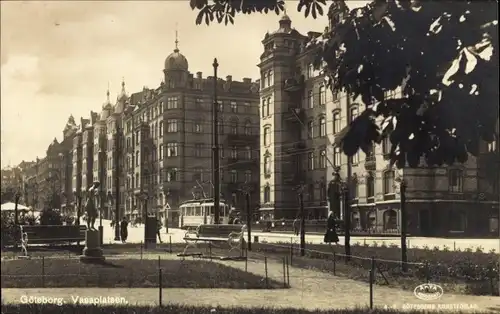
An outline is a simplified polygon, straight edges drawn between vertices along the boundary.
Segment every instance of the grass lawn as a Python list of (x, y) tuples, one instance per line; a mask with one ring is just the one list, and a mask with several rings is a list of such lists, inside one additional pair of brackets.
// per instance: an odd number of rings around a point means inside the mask
[(1, 278), (1, 288), (38, 288), (43, 287), (47, 288), (64, 287), (104, 287), (108, 288), (119, 287), (158, 287), (160, 278), (159, 273), (159, 266), (162, 270), (162, 286), (166, 288), (213, 288), (250, 289), (283, 288), (283, 283), (268, 279), (268, 286), (265, 279), (259, 276), (217, 263), (201, 260), (159, 260), (134, 259), (110, 260), (103, 264), (90, 264), (82, 263), (77, 259), (68, 259), (46, 258), (43, 262), (39, 259), (2, 261)]
[[(199, 307), (175, 305), (165, 305), (161, 307), (115, 306), (117, 307), (107, 306), (87, 306), (65, 305), (61, 306), (51, 305), (12, 305), (2, 305), (2, 313), (15, 313), (64, 314), (68, 313), (79, 314), (102, 314), (113, 313), (148, 314), (164, 313), (181, 314), (256, 314), (264, 313), (277, 314), (311, 314), (313, 313), (324, 314), (328, 313), (333, 314), (359, 314), (363, 313), (380, 314), (392, 314), (401, 313), (401, 310), (390, 310), (376, 309), (372, 310), (365, 308), (322, 311), (319, 310), (313, 311), (302, 309), (278, 309), (258, 307), (252, 308), (241, 308)], [(446, 313), (448, 314), (452, 312), (431, 311), (433, 312), (423, 311), (406, 311), (403, 313), (414, 314), (418, 314), (431, 313), (435, 314)], [(457, 314), (464, 312), (457, 311)]]

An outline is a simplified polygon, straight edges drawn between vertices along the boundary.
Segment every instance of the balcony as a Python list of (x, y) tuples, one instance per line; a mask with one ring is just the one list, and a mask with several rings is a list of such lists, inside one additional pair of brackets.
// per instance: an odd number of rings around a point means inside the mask
[(298, 151), (305, 150), (307, 147), (305, 140), (302, 140), (301, 138), (301, 140), (297, 142), (292, 145), (288, 146), (285, 148), (284, 149), (285, 153), (293, 153)]
[(370, 154), (372, 155), (368, 155), (365, 159), (365, 163), (364, 164), (365, 168), (367, 171), (371, 171), (376, 170), (376, 158), (374, 154)]
[(286, 121), (295, 123), (299, 123), (304, 121), (305, 119), (305, 110), (301, 108), (299, 108), (295, 106), (290, 106), (288, 110), (283, 113), (283, 119)]
[(289, 78), (284, 81), (284, 90), (287, 92), (299, 92), (303, 90), (305, 86), (305, 79), (304, 75), (296, 75), (294, 76)]
[(236, 146), (242, 145), (247, 146), (248, 144), (257, 143), (258, 139), (258, 135), (244, 134), (228, 134), (226, 138), (226, 143), (229, 145), (238, 145)]

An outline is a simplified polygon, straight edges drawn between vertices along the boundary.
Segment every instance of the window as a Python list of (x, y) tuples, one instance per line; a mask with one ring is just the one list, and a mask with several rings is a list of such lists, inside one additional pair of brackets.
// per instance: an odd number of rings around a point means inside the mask
[(237, 113), (238, 109), (237, 111), (237, 103), (233, 101), (231, 101), (230, 104), (230, 108), (232, 113)]
[(247, 146), (246, 148), (245, 146), (245, 158), (249, 160), (252, 158), (252, 152), (251, 147)]
[(245, 183), (249, 183), (252, 182), (252, 171), (250, 170), (246, 170), (244, 176), (245, 174)]
[(383, 154), (385, 155), (389, 155), (391, 150), (392, 145), (389, 136), (388, 136), (383, 139), (382, 146)]
[(201, 182), (203, 181), (203, 169), (201, 168), (194, 168), (193, 171), (193, 181), (196, 182), (196, 181)]
[(333, 111), (333, 118), (332, 122), (333, 124), (333, 134), (340, 132), (341, 128), (341, 122), (340, 113), (339, 111), (335, 111), (334, 113)]
[(449, 172), (448, 173), (449, 191), (452, 192), (459, 193), (463, 192), (463, 171), (459, 169), (451, 169), (447, 171)]
[(307, 78), (313, 78), (314, 76), (314, 67), (312, 63), (310, 64), (308, 64), (307, 71)]
[(238, 121), (236, 119), (232, 119), (234, 120), (231, 120), (231, 134), (235, 135), (238, 134)]
[(354, 121), (358, 116), (359, 115), (359, 111), (358, 107), (352, 107), (350, 110), (350, 122)]
[(454, 209), (450, 211), (449, 216), (449, 231), (462, 232), (466, 231), (467, 225), (467, 217), (464, 211), (456, 210)]
[(167, 157), (174, 157), (178, 156), (178, 143), (167, 143), (167, 154), (166, 152)]
[(202, 157), (203, 151), (203, 144), (199, 143), (196, 143), (194, 146), (194, 156), (197, 157)]
[(244, 134), (247, 135), (251, 135), (252, 133), (251, 127), (251, 123), (250, 121), (246, 121), (244, 127)]
[[(136, 151), (136, 166), (139, 166), (140, 159), (139, 156), (139, 151)], [(109, 167), (109, 161), (108, 163), (108, 169)]]
[(231, 151), (231, 158), (233, 159), (237, 159), (238, 157), (238, 151), (236, 146), (232, 146)]
[(221, 119), (218, 121), (219, 135), (223, 135), (225, 130), (224, 129), (225, 126), (224, 123), (223, 119)]
[(196, 133), (202, 133), (203, 131), (203, 122), (199, 119), (198, 119), (194, 122), (193, 131)]
[(238, 180), (237, 171), (233, 169), (233, 170), (230, 171), (230, 181), (231, 183), (235, 183), (239, 181)]
[(307, 130), (308, 134), (307, 134), (309, 138), (313, 138), (314, 136), (314, 125), (313, 121), (309, 121), (307, 125)]
[(203, 99), (201, 98), (196, 98), (195, 100), (195, 104), (197, 109), (203, 109)]
[(320, 201), (326, 201), (327, 199), (326, 194), (327, 196), (327, 191), (326, 184), (323, 182), (321, 182), (320, 185), (320, 190), (319, 188), (320, 194)]
[(309, 184), (307, 190), (308, 188), (308, 199), (310, 202), (314, 201), (315, 197), (315, 188), (314, 184)]
[(158, 156), (159, 160), (162, 160), (163, 159), (164, 151), (163, 153), (164, 148), (163, 144), (161, 144), (159, 145)]
[(322, 137), (326, 136), (327, 135), (326, 124), (326, 118), (324, 116), (319, 118), (319, 128), (320, 128), (319, 132), (320, 132), (319, 136)]
[(270, 104), (271, 98), (269, 97), (262, 99), (262, 117), (264, 118), (270, 116)]
[(496, 152), (497, 150), (497, 141), (495, 138), (495, 140), (487, 144), (487, 151), (490, 152)]
[(178, 123), (177, 119), (168, 119), (167, 122), (167, 132), (169, 133), (173, 133), (178, 132)]
[[(369, 173), (366, 178), (366, 190), (367, 198), (373, 198), (375, 193), (375, 179), (373, 174), (371, 173)], [(375, 200), (369, 200), (369, 202), (373, 202)]]
[(393, 194), (394, 192), (394, 171), (387, 171), (383, 174), (384, 194)]
[(166, 175), (167, 182), (172, 182), (177, 181), (177, 168), (168, 168), (167, 171), (167, 177)]
[(271, 128), (272, 127), (268, 126), (264, 128), (264, 146), (269, 146), (271, 142)]
[(322, 149), (320, 150), (319, 161), (319, 168), (323, 169), (327, 167), (327, 162), (326, 149)]
[(358, 164), (359, 162), (359, 152), (358, 152), (352, 156), (352, 163), (354, 164)]
[(315, 157), (313, 152), (309, 152), (311, 153), (308, 153), (308, 169), (310, 170), (314, 170), (315, 162)]
[(307, 93), (307, 100), (308, 108), (313, 108), (314, 106), (314, 95), (312, 90), (309, 90)]
[(341, 151), (339, 146), (334, 146), (333, 151), (333, 162), (335, 166), (341, 166)]
[(270, 203), (270, 185), (269, 187), (268, 185), (264, 187), (264, 203)]
[(319, 90), (320, 98), (319, 105), (325, 105), (326, 103), (326, 87), (324, 85), (320, 85)]
[(353, 179), (351, 180), (350, 191), (349, 190), (351, 199), (358, 199), (358, 184), (357, 179)]
[(267, 86), (269, 87), (274, 85), (273, 76), (273, 71), (271, 70), (268, 71), (267, 80), (268, 78)]
[(159, 137), (162, 137), (164, 132), (163, 125), (163, 121), (160, 121), (159, 124)]
[(268, 176), (271, 174), (271, 156), (268, 155), (264, 157), (264, 173), (267, 177)]
[(267, 86), (268, 78), (267, 80), (268, 74), (268, 72), (264, 72), (262, 76), (262, 88), (266, 88)]
[(178, 107), (178, 97), (171, 97), (167, 98), (167, 109), (177, 109)]

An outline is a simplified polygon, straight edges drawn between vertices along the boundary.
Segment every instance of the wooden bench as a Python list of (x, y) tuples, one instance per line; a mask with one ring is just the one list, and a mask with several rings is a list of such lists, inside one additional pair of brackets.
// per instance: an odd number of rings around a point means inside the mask
[(20, 228), (22, 252), (27, 256), (27, 244), (58, 244), (65, 243), (69, 244), (82, 241), (85, 241), (85, 232), (87, 229), (86, 225), (73, 225), (69, 226), (57, 225), (21, 225)]
[(191, 254), (187, 254), (187, 250), (190, 248), (197, 248), (198, 242), (208, 243), (210, 248), (217, 243), (227, 243), (229, 246), (229, 252), (235, 250), (239, 250), (241, 258), (243, 256), (244, 234), (247, 225), (225, 224), (220, 224), (216, 225), (208, 224), (202, 224), (197, 227), (196, 230), (188, 230), (183, 238), (186, 243), (186, 246), (182, 254), (178, 256), (201, 256), (201, 253)]

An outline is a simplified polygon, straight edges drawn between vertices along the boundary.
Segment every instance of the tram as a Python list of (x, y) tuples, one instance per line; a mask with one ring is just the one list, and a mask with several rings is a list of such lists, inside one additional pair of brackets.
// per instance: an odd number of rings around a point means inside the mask
[[(179, 209), (179, 213), (180, 217), (179, 222), (179, 228), (184, 229), (196, 227), (202, 224), (214, 224), (215, 213), (214, 204), (214, 200), (211, 198), (204, 198), (202, 199), (197, 199), (186, 201), (180, 204)], [(219, 204), (219, 216), (220, 220), (219, 223), (224, 224), (230, 223), (230, 216), (235, 210), (222, 199)]]

